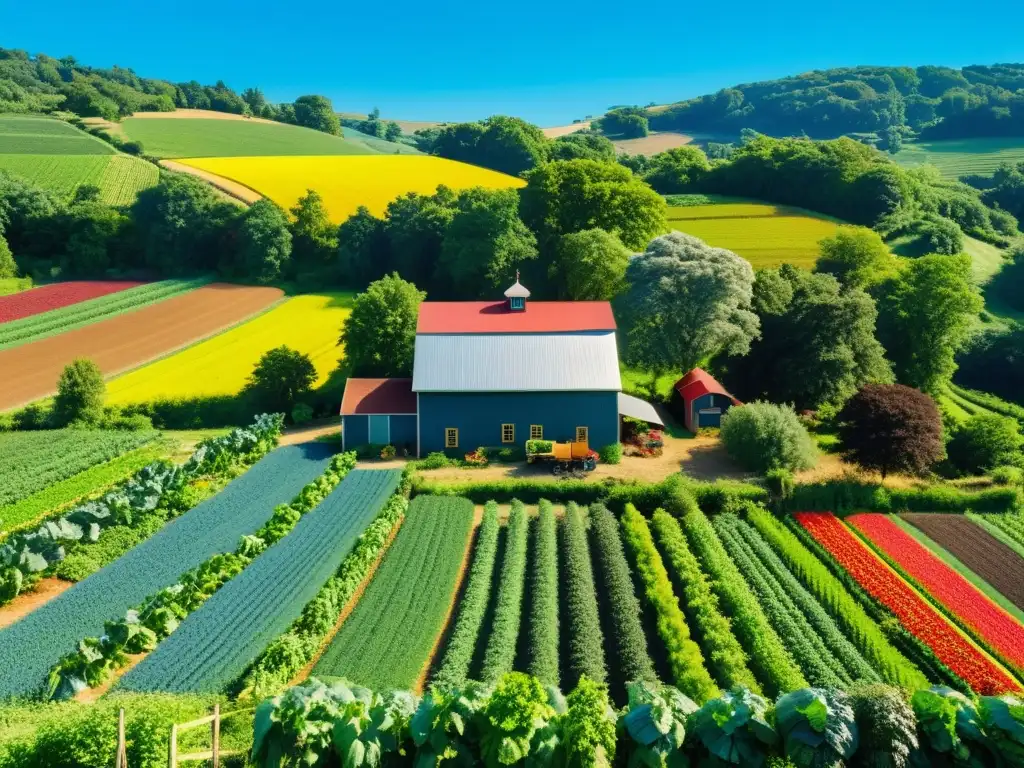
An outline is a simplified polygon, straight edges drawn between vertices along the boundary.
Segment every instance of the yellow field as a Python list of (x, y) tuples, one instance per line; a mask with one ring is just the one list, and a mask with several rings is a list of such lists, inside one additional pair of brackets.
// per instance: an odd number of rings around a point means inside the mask
[(287, 210), (310, 188), (322, 194), (332, 221), (340, 223), (363, 205), (376, 215), (381, 215), (390, 201), (407, 192), (432, 194), (440, 183), (458, 190), (478, 186), (493, 188), (521, 187), (526, 183), (517, 178), (491, 170), (432, 156), (388, 155), (345, 155), (339, 156), (255, 157), (225, 157), (182, 159), (177, 162), (221, 176), (249, 187), (269, 198)]
[(325, 381), (343, 355), (337, 344), (344, 319), (350, 313), (351, 293), (326, 293), (294, 297), (252, 320), (189, 348), (124, 375), (108, 383), (108, 403), (119, 404), (148, 401), (153, 399), (228, 394), (235, 394), (243, 387), (259, 358), (268, 350), (285, 345), (309, 355), (317, 370), (319, 385)]
[(810, 269), (819, 257), (818, 241), (832, 235), (838, 226), (837, 222), (797, 209), (763, 203), (721, 203), (708, 205), (668, 207), (668, 228), (696, 236), (714, 246), (729, 249), (746, 258), (756, 268), (774, 268), (785, 262)]

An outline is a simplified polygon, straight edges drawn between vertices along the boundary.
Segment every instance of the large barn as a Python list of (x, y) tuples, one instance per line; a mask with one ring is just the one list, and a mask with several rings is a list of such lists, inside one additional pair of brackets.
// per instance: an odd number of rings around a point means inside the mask
[[(456, 456), (482, 446), (523, 447), (528, 439), (587, 442), (595, 450), (620, 440), (620, 414), (657, 419), (650, 405), (621, 393), (615, 322), (609, 302), (530, 302), (530, 292), (517, 281), (499, 302), (423, 302), (418, 318), (412, 379), (349, 379), (342, 404), (343, 443), (346, 450), (368, 445), (393, 444), (399, 452), (422, 456), (440, 450)], [(415, 414), (415, 433), (410, 427)]]

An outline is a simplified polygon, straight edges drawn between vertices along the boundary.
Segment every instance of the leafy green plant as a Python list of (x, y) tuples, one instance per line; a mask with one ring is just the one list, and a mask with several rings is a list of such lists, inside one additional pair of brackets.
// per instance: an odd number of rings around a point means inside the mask
[[(332, 740), (336, 753), (342, 756), (345, 768), (377, 768), (385, 755), (405, 755), (410, 740), (409, 727), (411, 719), (416, 710), (417, 701), (411, 693), (404, 691), (390, 692), (382, 696), (360, 688), (349, 688), (351, 699), (345, 700), (345, 709), (333, 721)], [(343, 683), (333, 686), (344, 692)]]
[(731, 764), (757, 767), (763, 765), (771, 750), (779, 742), (778, 735), (768, 718), (769, 704), (766, 700), (742, 686), (737, 686), (718, 697), (707, 701), (691, 718), (689, 727), (707, 750), (721, 761)]
[(567, 710), (560, 720), (567, 765), (570, 768), (604, 768), (611, 765), (616, 752), (616, 714), (609, 703), (607, 687), (582, 677), (576, 689), (567, 697)]
[(946, 686), (933, 686), (928, 689), (915, 691), (911, 699), (911, 706), (916, 717), (920, 751), (918, 763), (934, 764), (947, 757), (958, 765), (976, 765), (980, 763), (980, 758), (987, 750), (987, 738), (984, 734), (979, 713), (973, 701), (962, 693)]
[(983, 727), (996, 752), (1006, 766), (1017, 766), (1024, 765), (1024, 701), (1014, 695), (1007, 694), (1000, 696), (984, 696), (979, 699), (978, 710)]
[(627, 748), (630, 766), (646, 766), (650, 768), (684, 768), (688, 763), (681, 750), (686, 736), (687, 719), (698, 710), (697, 705), (677, 689), (655, 683), (636, 682), (628, 685), (628, 703), (624, 713), (619, 719), (619, 731), (629, 737)]
[(911, 756), (918, 746), (914, 712), (901, 690), (877, 684), (858, 687), (851, 692), (853, 707), (859, 734), (859, 745), (852, 765), (868, 768), (903, 768), (909, 764)]
[(330, 753), (333, 745), (334, 722), (343, 713), (345, 706), (357, 698), (357, 693), (365, 700), (369, 693), (351, 689), (345, 682), (338, 682), (330, 686), (316, 679), (312, 679), (303, 684), (289, 688), (282, 694), (261, 703), (255, 710), (252, 762), (260, 768), (278, 768), (282, 765), (300, 764), (310, 766), (322, 764)]
[(858, 730), (849, 696), (842, 691), (817, 688), (805, 688), (781, 696), (776, 704), (777, 729), (783, 740), (785, 755), (799, 768), (841, 768), (852, 756), (858, 747)]
[(555, 712), (548, 702), (548, 694), (538, 680), (522, 673), (510, 672), (499, 680), (482, 711), (481, 755), (485, 765), (491, 768), (518, 764), (527, 758), (535, 735), (546, 726), (548, 721), (554, 717)]
[(436, 687), (423, 697), (410, 723), (410, 731), (417, 750), (417, 765), (428, 767), (450, 759), (456, 765), (473, 765), (481, 736), (478, 719), (491, 693), (491, 687), (471, 681), (460, 688)]
[(553, 449), (553, 441), (547, 440), (539, 440), (531, 439), (526, 442), (526, 453), (529, 455), (541, 453), (550, 453)]
[(614, 442), (603, 447), (599, 450), (599, 455), (601, 462), (612, 465), (619, 464), (621, 461), (623, 453), (622, 444), (618, 442)]

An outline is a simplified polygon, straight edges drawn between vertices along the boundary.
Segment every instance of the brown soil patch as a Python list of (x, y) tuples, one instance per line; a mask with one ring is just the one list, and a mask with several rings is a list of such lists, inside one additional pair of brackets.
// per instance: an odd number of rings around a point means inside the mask
[(469, 569), (476, 536), (476, 531), (482, 518), (482, 514), (475, 511), (473, 525), (467, 538), (463, 559), (460, 566), (455, 586), (452, 592), (451, 599), (442, 624), (442, 630), (437, 636), (421, 672), (413, 686), (413, 693), (422, 694), (424, 690), (431, 671), (439, 661), (438, 656), (442, 648), (446, 646), (451, 633), (454, 629), (454, 619), (457, 607), (461, 600), (466, 584), (466, 576)]
[(587, 120), (568, 125), (544, 128), (541, 129), (543, 134), (548, 138), (552, 139), (589, 129), (591, 124), (591, 120)]
[(617, 152), (624, 153), (649, 156), (674, 148), (689, 144), (694, 140), (693, 136), (675, 132), (667, 131), (663, 132), (652, 132), (645, 137), (630, 139), (618, 139), (612, 140)]
[(956, 514), (908, 513), (901, 516), (946, 549), (969, 568), (984, 579), (1019, 608), (1024, 609), (1024, 560), (1014, 551), (964, 515)]
[(47, 577), (40, 580), (31, 591), (21, 593), (12, 602), (0, 607), (0, 629), (10, 626), (36, 609), (72, 587), (74, 583), (55, 578)]
[(107, 377), (139, 366), (216, 333), (260, 312), (282, 297), (283, 292), (276, 288), (243, 286), (215, 283), (118, 316), (34, 342), (0, 351), (0, 371), (4, 371), (4, 382), (0, 392), (0, 410), (10, 409), (53, 394), (61, 369), (75, 358), (85, 357), (93, 360)]
[(318, 650), (313, 657), (293, 678), (288, 685), (293, 686), (306, 680), (344, 623), (354, 610), (359, 601), (371, 582), (375, 573), (394, 540), (405, 518), (404, 515), (393, 528), (383, 548), (364, 579), (343, 608), (334, 626), (324, 638)]
[(205, 181), (217, 189), (234, 199), (247, 204), (251, 204), (260, 200), (263, 196), (253, 189), (230, 179), (181, 163), (171, 160), (162, 160), (158, 163), (169, 170), (189, 174)]
[(120, 123), (109, 121), (101, 117), (88, 117), (82, 119), (82, 123), (90, 128), (99, 128), (113, 135), (115, 135), (123, 139), (128, 139), (124, 133), (123, 127)]
[(80, 692), (75, 696), (74, 700), (79, 703), (90, 704), (95, 702), (108, 692), (120, 679), (149, 655), (148, 653), (128, 654), (129, 663), (123, 667), (114, 671), (102, 684), (94, 688), (88, 688)]
[(170, 112), (143, 112), (135, 113), (130, 117), (144, 119), (211, 119), (245, 121), (278, 124), (274, 121), (262, 118), (250, 117), (244, 115), (199, 109), (177, 109)]

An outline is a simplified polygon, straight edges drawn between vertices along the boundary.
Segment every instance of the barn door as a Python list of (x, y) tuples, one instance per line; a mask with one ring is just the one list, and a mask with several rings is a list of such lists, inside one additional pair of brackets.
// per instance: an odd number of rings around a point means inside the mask
[(389, 421), (390, 417), (386, 415), (371, 415), (369, 418), (369, 443), (373, 445), (386, 445), (390, 443), (390, 426)]

